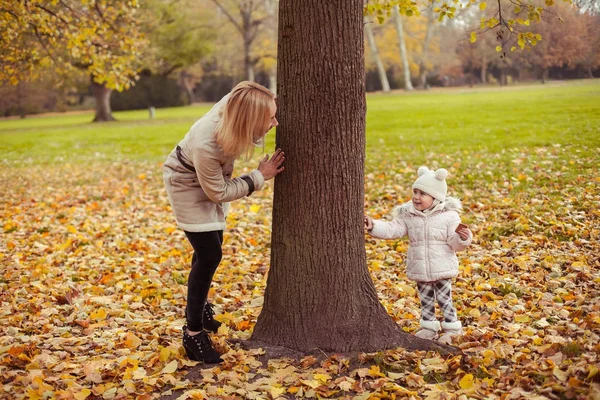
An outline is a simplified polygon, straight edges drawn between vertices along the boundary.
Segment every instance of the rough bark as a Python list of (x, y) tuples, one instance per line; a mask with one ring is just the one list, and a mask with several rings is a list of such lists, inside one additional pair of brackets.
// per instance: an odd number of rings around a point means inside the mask
[(113, 121), (116, 119), (112, 116), (112, 112), (110, 104), (110, 98), (112, 90), (106, 87), (106, 85), (97, 83), (92, 79), (91, 85), (93, 94), (95, 98), (96, 102), (96, 113), (93, 122), (100, 122)]
[(371, 26), (372, 22), (369, 18), (365, 16), (364, 18), (365, 28), (367, 38), (371, 53), (375, 61), (383, 92), (390, 92), (390, 87), (386, 72), (380, 57), (379, 53), (374, 37)]
[(404, 77), (405, 83), (405, 90), (414, 90), (412, 83), (411, 76), (408, 59), (408, 53), (406, 47), (404, 36), (403, 26), (402, 22), (402, 18), (400, 14), (398, 5), (393, 7), (394, 19), (396, 24), (396, 28), (398, 37), (400, 52), (402, 60)]
[(432, 342), (422, 340), (406, 333), (393, 321), (379, 301), (367, 267), (363, 226), (364, 200), (365, 116), (363, 0), (306, 0), (302, 2), (281, 0), (279, 15), (278, 88), (279, 105), (276, 144), (286, 152), (285, 171), (276, 178), (274, 190), (273, 227), (271, 242), (271, 261), (263, 307), (252, 336), (253, 341), (305, 351), (319, 349), (338, 352), (379, 350), (399, 346), (410, 348), (437, 346)]

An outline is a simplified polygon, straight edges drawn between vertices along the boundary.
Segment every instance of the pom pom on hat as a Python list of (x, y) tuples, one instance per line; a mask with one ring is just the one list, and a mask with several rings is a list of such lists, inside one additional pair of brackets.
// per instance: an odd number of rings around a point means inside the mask
[(435, 175), (438, 180), (443, 181), (447, 178), (448, 174), (448, 170), (442, 168), (435, 171)]
[(419, 177), (430, 171), (428, 167), (424, 166), (419, 167), (419, 168), (417, 173)]
[(447, 189), (446, 179), (448, 175), (448, 171), (442, 168), (434, 171), (424, 166), (420, 166), (417, 173), (419, 177), (413, 185), (413, 189), (418, 189), (425, 193), (442, 202), (444, 202), (446, 197)]

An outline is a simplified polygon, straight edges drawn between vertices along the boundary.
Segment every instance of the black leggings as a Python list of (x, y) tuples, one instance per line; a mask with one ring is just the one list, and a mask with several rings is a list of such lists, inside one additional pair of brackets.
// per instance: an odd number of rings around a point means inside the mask
[(213, 276), (222, 258), (222, 251), (221, 247), (223, 240), (223, 231), (199, 232), (186, 232), (185, 233), (193, 248), (194, 252), (192, 259), (192, 265), (188, 280), (188, 292), (186, 310), (186, 322), (187, 326), (190, 331), (201, 331), (203, 327), (202, 319), (204, 307), (206, 302)]

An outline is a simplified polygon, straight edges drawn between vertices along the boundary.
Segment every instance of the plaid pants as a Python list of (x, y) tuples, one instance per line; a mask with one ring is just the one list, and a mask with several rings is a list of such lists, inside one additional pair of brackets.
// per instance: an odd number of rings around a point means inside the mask
[(453, 322), (457, 321), (457, 313), (452, 301), (452, 295), (451, 280), (449, 279), (432, 282), (417, 282), (418, 291), (421, 303), (421, 316), (423, 320), (430, 321), (436, 320), (435, 315), (435, 303), (436, 299), (443, 313), (445, 322)]

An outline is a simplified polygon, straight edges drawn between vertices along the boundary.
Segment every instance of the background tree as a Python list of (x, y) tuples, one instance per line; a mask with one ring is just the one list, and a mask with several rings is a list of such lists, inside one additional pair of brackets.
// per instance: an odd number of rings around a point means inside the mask
[[(388, 18), (382, 23), (372, 23), (372, 29), (374, 38), (381, 61), (386, 71), (391, 88), (403, 88), (405, 80), (404, 74), (403, 63), (399, 49), (399, 45), (397, 32), (393, 18)], [(418, 73), (418, 66), (415, 60), (420, 56), (422, 36), (422, 19), (418, 17), (405, 18), (403, 26), (405, 34), (404, 35), (408, 58), (408, 64), (410, 69), (411, 75)], [(366, 48), (365, 65), (367, 72), (376, 71), (376, 66), (372, 58), (370, 47)], [(374, 16), (367, 15), (366, 18), (372, 21), (377, 21)], [(369, 90), (369, 84), (366, 89)]]
[[(489, 83), (490, 70), (497, 71), (501, 71), (498, 67), (503, 61), (499, 53), (495, 48), (498, 44), (497, 38), (492, 35), (480, 35), (473, 40), (473, 35), (470, 43), (465, 39), (469, 37), (469, 32), (473, 32), (473, 26), (478, 25), (481, 18), (486, 18), (484, 13), (478, 11), (468, 16), (461, 17), (461, 23), (465, 24), (466, 28), (459, 25), (455, 27), (454, 37), (463, 37), (463, 41), (456, 46), (457, 54), (461, 59), (466, 79), (466, 83), (470, 85), (477, 83), (485, 84)], [(509, 57), (513, 57), (512, 53)]]
[(413, 89), (412, 81), (409, 64), (408, 55), (406, 44), (404, 36), (404, 28), (401, 14), (398, 5), (394, 5), (392, 9), (393, 11), (393, 15), (397, 33), (400, 53), (401, 57), (404, 76), (404, 89), (408, 91)]
[[(265, 7), (267, 5), (266, 0), (213, 0), (213, 1), (242, 37), (244, 61), (244, 66), (246, 73), (246, 80), (255, 81), (255, 67), (260, 58), (253, 55), (253, 47), (259, 33), (262, 24), (269, 14)], [(237, 12), (231, 11), (235, 8)]]
[(155, 74), (167, 76), (177, 71), (179, 72), (179, 82), (188, 97), (188, 104), (194, 101), (193, 87), (201, 75), (201, 69), (196, 67), (200, 61), (213, 51), (215, 35), (210, 24), (211, 15), (207, 13), (205, 7), (198, 5), (196, 1), (184, 0), (173, 1), (161, 0), (146, 0), (143, 5), (144, 13), (143, 30), (150, 43), (144, 58), (144, 65)]
[(373, 33), (372, 25), (372, 21), (366, 16), (364, 17), (365, 29), (365, 33), (367, 38), (367, 42), (370, 50), (371, 55), (376, 65), (379, 78), (383, 92), (386, 93), (390, 91), (390, 87), (385, 68), (381, 59)]
[(259, 62), (264, 70), (269, 74), (269, 89), (274, 93), (276, 93), (277, 87), (276, 77), (277, 43), (277, 28), (278, 20), (277, 16), (278, 12), (278, 0), (264, 0), (265, 7), (268, 17), (264, 22), (265, 30), (265, 38), (262, 42), (263, 45), (258, 48), (262, 51), (259, 55), (261, 57)]
[(252, 335), (253, 340), (307, 351), (316, 348), (335, 351), (372, 350), (401, 346), (409, 348), (439, 346), (406, 333), (395, 323), (379, 302), (366, 264), (365, 241), (363, 228), (365, 139), (364, 32), (362, 0), (302, 1), (282, 0), (280, 4), (278, 68), (279, 126), (277, 132), (277, 146), (286, 150), (286, 172), (275, 181), (271, 262), (263, 308)]
[(600, 67), (600, 12), (585, 12), (582, 16), (584, 27), (584, 48), (578, 60), (578, 65), (584, 70), (587, 78), (594, 78), (593, 70)]
[(419, 88), (423, 89), (427, 89), (427, 74), (428, 68), (430, 47), (434, 32), (435, 16), (433, 10), (433, 3), (427, 7), (425, 14), (425, 28), (426, 26), (425, 34), (423, 40), (422, 50), (419, 59), (419, 78), (418, 82)]
[(541, 40), (525, 56), (526, 63), (536, 71), (542, 82), (546, 82), (549, 77), (550, 67), (564, 67), (568, 69), (576, 68), (583, 55), (587, 53), (586, 27), (583, 16), (578, 9), (569, 5), (557, 4), (556, 9), (559, 15), (547, 14), (544, 21), (536, 27)]
[(0, 11), (0, 50), (2, 55), (0, 73), (0, 80), (14, 84), (39, 77), (39, 67), (52, 66), (60, 75), (69, 75), (81, 70), (89, 75), (93, 92), (96, 99), (96, 113), (94, 121), (108, 121), (113, 119), (110, 107), (110, 95), (113, 90), (124, 90), (132, 85), (141, 64), (141, 53), (146, 43), (138, 27), (138, 6), (136, 1), (116, 0), (93, 0), (86, 2), (71, 0), (54, 1), (30, 0), (3, 2)]

